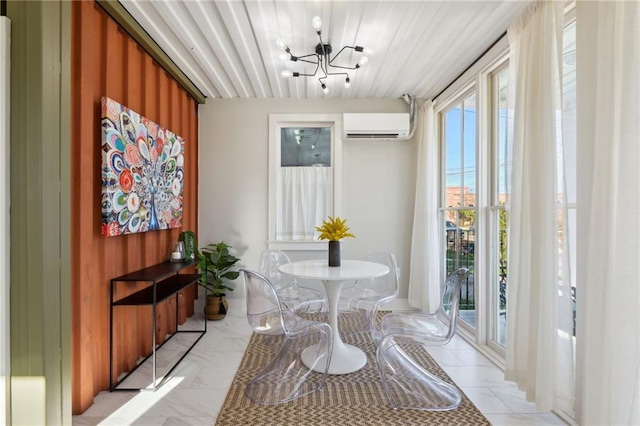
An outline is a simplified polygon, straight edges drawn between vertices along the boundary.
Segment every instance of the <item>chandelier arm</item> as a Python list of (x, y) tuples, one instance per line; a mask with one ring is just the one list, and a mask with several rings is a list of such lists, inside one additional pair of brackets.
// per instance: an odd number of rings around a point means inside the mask
[(360, 68), (358, 66), (354, 67), (349, 67), (334, 65), (329, 65), (333, 68), (336, 68), (350, 70), (355, 70)]
[[(316, 63), (316, 67), (312, 75), (313, 76), (315, 76), (317, 74), (318, 70), (319, 69), (321, 65), (319, 61), (317, 62)], [(326, 73), (325, 74), (326, 76)]]
[(322, 71), (324, 74), (324, 76), (318, 78), (319, 81), (322, 88), (323, 92), (327, 93), (328, 90), (326, 85), (324, 81), (322, 81), (328, 79), (328, 73), (326, 68), (327, 66), (327, 60), (326, 55), (322, 55), (322, 57), (319, 56), (318, 61), (319, 59), (319, 67)]
[[(316, 65), (318, 65), (318, 62), (316, 61), (312, 61), (304, 59), (301, 59), (299, 56), (298, 61), (299, 61), (308, 63)], [(316, 56), (314, 55), (306, 55), (309, 56)]]
[(324, 73), (324, 77), (322, 78), (327, 78), (329, 74), (328, 73), (328, 65), (326, 56), (324, 56), (318, 58), (319, 63), (319, 67), (322, 71)]
[(348, 78), (349, 76), (350, 75), (346, 72), (327, 72), (327, 75), (333, 75), (331, 76), (338, 75), (346, 75)]
[[(316, 57), (317, 59), (317, 54), (313, 53), (312, 53), (297, 57), (298, 60), (302, 60), (304, 58), (312, 57)], [(313, 63), (315, 63), (314, 61)]]
[[(305, 61), (311, 63), (316, 64), (316, 67), (313, 73), (309, 74), (310, 73), (298, 73), (298, 76), (315, 76), (317, 73), (320, 66), (320, 64), (315, 62)], [(326, 78), (326, 74), (325, 72), (325, 77), (323, 78)]]
[(328, 55), (326, 54), (324, 46), (325, 46), (323, 41), (322, 39), (321, 32), (317, 32), (317, 34), (319, 38), (320, 43), (318, 44), (323, 47), (322, 48), (323, 56), (324, 56)]
[(323, 88), (323, 92), (325, 90), (326, 86), (325, 82), (323, 80), (327, 79), (328, 76), (326, 75), (322, 77), (319, 77), (318, 80), (319, 80), (321, 87)]
[[(331, 65), (331, 64), (344, 50), (348, 48), (354, 50), (355, 50), (355, 47), (351, 46), (345, 46), (329, 60), (329, 64)], [(332, 66), (334, 66), (333, 64)]]

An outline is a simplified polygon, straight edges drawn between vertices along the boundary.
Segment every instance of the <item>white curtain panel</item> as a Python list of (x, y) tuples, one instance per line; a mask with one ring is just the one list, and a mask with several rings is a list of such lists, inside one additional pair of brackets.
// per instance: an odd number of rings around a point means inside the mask
[(320, 225), (333, 211), (333, 167), (283, 167), (280, 169), (281, 175), (281, 182), (280, 195), (281, 205), (279, 209), (280, 215), (277, 219), (276, 234), (277, 239), (284, 240), (314, 240), (315, 227)]
[(9, 211), (10, 177), (9, 148), (10, 134), (9, 130), (10, 92), (10, 20), (5, 17), (0, 17), (0, 337), (0, 425), (7, 420), (7, 404), (9, 368), (9, 285), (10, 278), (9, 263)]
[(440, 251), (441, 231), (438, 215), (438, 172), (439, 168), (437, 139), (435, 132), (435, 114), (432, 101), (428, 100), (420, 107), (418, 121), (422, 125), (417, 134), (419, 138), (416, 191), (411, 247), (408, 299), (409, 304), (424, 311), (434, 312), (439, 305), (441, 277), (440, 273)]
[(557, 118), (561, 111), (561, 64), (563, 25), (564, 20), (562, 2), (536, 2), (527, 7), (519, 18), (508, 30), (510, 49), (510, 99), (514, 114), (512, 196), (508, 207), (509, 217), (508, 248), (509, 282), (507, 292), (507, 332), (505, 378), (516, 382), (519, 388), (525, 391), (528, 400), (534, 401), (538, 410), (562, 409), (571, 413), (573, 404), (572, 319), (568, 284), (564, 289), (560, 280), (558, 220), (559, 215), (565, 216), (559, 208), (559, 189), (565, 185), (558, 185), (558, 131)]
[(577, 423), (582, 424), (615, 425), (640, 425), (640, 282), (638, 268), (640, 261), (640, 133), (640, 1), (601, 2), (578, 1), (576, 5), (578, 95), (578, 268), (577, 311)]

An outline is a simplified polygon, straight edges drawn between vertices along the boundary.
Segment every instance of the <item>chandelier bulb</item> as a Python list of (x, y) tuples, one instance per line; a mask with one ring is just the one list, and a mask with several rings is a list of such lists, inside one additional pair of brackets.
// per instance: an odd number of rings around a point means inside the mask
[(293, 72), (285, 69), (286, 70), (282, 70), (280, 74), (281, 74), (282, 77), (293, 77)]
[(288, 46), (280, 39), (277, 39), (276, 42), (279, 48), (286, 52), (287, 51), (289, 50)]
[(289, 55), (286, 53), (282, 53), (279, 55), (279, 59), (284, 61), (285, 59), (286, 61), (290, 60), (290, 55)]
[(321, 85), (323, 93), (326, 94), (330, 93), (329, 92), (329, 90), (327, 86), (325, 85), (327, 84), (322, 83)]
[(364, 54), (368, 56), (373, 56), (374, 54), (374, 53), (371, 49), (365, 48), (364, 47), (363, 52)]
[(345, 81), (344, 87), (346, 88), (350, 88), (350, 79), (348, 76)]
[(320, 32), (322, 27), (322, 21), (320, 17), (319, 16), (315, 16), (312, 20), (312, 25), (314, 29), (318, 32)]
[(359, 61), (358, 64), (361, 66), (363, 66), (367, 64), (369, 59), (368, 58), (367, 56), (362, 56)]

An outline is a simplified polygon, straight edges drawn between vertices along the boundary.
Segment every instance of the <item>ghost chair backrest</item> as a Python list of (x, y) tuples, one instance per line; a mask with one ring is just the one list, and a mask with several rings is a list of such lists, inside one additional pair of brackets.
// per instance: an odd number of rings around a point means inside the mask
[(273, 335), (282, 334), (286, 331), (285, 326), (283, 307), (278, 299), (276, 292), (271, 282), (264, 276), (255, 272), (247, 270), (240, 270), (244, 277), (244, 291), (245, 293), (244, 302), (247, 319), (255, 333), (265, 335)]
[(459, 309), (460, 292), (462, 285), (466, 283), (469, 278), (469, 270), (465, 268), (459, 268), (450, 274), (446, 279), (442, 288), (441, 301), (440, 305), (437, 311), (439, 315), (443, 316), (448, 320), (450, 325), (448, 338), (454, 337)]
[[(365, 260), (386, 265), (389, 269), (389, 273), (383, 276), (364, 281), (365, 284), (376, 290), (378, 294), (393, 297), (397, 296), (399, 288), (399, 270), (397, 264), (396, 258), (394, 253), (386, 251), (380, 251), (378, 252), (370, 252), (366, 254), (364, 260)], [(370, 284), (366, 282), (370, 280)]]
[(291, 262), (289, 257), (285, 252), (278, 250), (266, 250), (262, 252), (259, 265), (259, 273), (268, 278), (277, 291), (287, 288), (295, 284), (295, 279), (280, 272), (279, 268), (280, 266)]

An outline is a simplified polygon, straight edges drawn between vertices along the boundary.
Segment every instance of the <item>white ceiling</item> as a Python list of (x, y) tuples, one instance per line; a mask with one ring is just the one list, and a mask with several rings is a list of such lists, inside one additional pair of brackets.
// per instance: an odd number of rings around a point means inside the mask
[[(169, 56), (207, 97), (368, 98), (399, 98), (405, 93), (421, 98), (432, 98), (448, 84), (501, 35), (529, 1), (446, 1), (376, 1), (206, 0), (119, 0), (122, 4)], [(316, 77), (283, 78), (280, 74), (281, 69), (302, 72), (313, 71), (314, 66), (278, 59), (282, 52), (275, 43), (278, 38), (282, 39), (296, 56), (312, 53), (319, 40), (310, 21), (316, 15), (321, 17), (323, 42), (332, 44), (334, 53), (346, 45), (363, 46), (374, 51), (368, 63), (356, 72), (351, 72), (351, 88), (345, 89), (343, 85), (344, 77), (331, 77), (326, 81), (331, 93), (324, 95)], [(361, 55), (354, 53), (351, 65)], [(350, 53), (336, 63), (350, 59)]]

